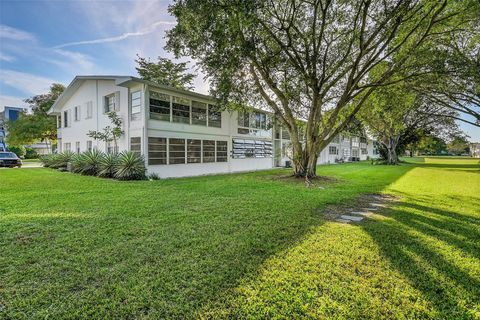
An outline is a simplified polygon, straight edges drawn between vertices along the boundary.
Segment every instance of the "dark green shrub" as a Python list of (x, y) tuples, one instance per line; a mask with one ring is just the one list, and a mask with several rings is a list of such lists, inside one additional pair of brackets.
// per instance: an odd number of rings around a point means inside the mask
[(55, 160), (54, 158), (58, 156), (57, 154), (46, 154), (48, 155), (43, 155), (39, 157), (40, 162), (42, 163), (44, 167), (50, 167), (51, 165)]
[(20, 158), (24, 157), (26, 150), (24, 146), (8, 146), (8, 149), (9, 151), (14, 153)]
[(152, 173), (150, 174), (149, 174), (147, 178), (152, 181), (153, 180), (159, 180), (161, 179), (159, 175), (156, 173)]
[(26, 148), (25, 159), (37, 159), (39, 156), (37, 152), (32, 148)]
[(81, 171), (82, 174), (87, 175), (97, 175), (100, 169), (100, 165), (102, 160), (104, 156), (104, 154), (96, 149), (92, 149), (94, 150), (84, 152), (82, 155), (83, 159), (82, 160), (83, 168)]
[(107, 154), (105, 155), (104, 155), (100, 162), (100, 169), (98, 173), (99, 178), (100, 177), (109, 178), (114, 178), (117, 168), (119, 158), (119, 154)]
[(142, 180), (146, 178), (145, 173), (146, 170), (145, 165), (144, 157), (136, 153), (129, 151), (120, 153), (117, 166), (117, 170), (114, 177), (120, 180)]

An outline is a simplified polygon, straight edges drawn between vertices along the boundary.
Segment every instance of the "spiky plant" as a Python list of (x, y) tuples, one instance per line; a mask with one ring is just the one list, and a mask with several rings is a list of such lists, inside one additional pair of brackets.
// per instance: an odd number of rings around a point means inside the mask
[(95, 149), (84, 152), (82, 155), (83, 159), (83, 170), (80, 172), (85, 175), (97, 175), (100, 170), (100, 166), (101, 162), (105, 155), (100, 151), (96, 150), (98, 149)]
[(39, 157), (39, 159), (44, 167), (50, 167), (51, 165), (54, 161), (54, 158), (58, 155), (56, 154), (46, 154), (48, 155), (43, 155)]
[(107, 154), (101, 159), (100, 164), (100, 169), (98, 173), (99, 178), (100, 177), (108, 178), (112, 178), (114, 177), (117, 170), (118, 161), (119, 159), (119, 155), (114, 153), (115, 154)]
[(71, 164), (71, 168), (72, 172), (77, 173), (82, 173), (84, 169), (85, 165), (85, 157), (83, 153), (79, 154), (77, 154), (72, 157)]
[(69, 162), (71, 162), (75, 154), (71, 151), (67, 151), (57, 154), (53, 159), (52, 163), (50, 165), (51, 168), (60, 169), (66, 169)]
[(119, 157), (117, 166), (117, 170), (114, 177), (120, 180), (142, 180), (146, 178), (145, 173), (146, 172), (145, 163), (143, 156), (130, 151), (126, 151), (119, 154)]

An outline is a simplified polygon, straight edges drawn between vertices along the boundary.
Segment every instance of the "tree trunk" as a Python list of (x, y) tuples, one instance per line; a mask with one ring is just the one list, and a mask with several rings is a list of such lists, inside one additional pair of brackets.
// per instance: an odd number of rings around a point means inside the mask
[(293, 144), (293, 166), (294, 176), (298, 177), (307, 178), (316, 178), (316, 171), (318, 155), (318, 145), (312, 142), (310, 143), (307, 142), (303, 148), (301, 143)]

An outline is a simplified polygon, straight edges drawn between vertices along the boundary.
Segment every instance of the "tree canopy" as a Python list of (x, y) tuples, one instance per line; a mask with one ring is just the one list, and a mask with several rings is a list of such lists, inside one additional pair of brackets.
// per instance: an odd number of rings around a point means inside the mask
[[(220, 0), (214, 1), (176, 0), (169, 10), (177, 19), (177, 25), (169, 31), (167, 47), (178, 55), (188, 55), (196, 59), (210, 80), (213, 94), (222, 106), (232, 108), (249, 105), (266, 108), (273, 112), (292, 137), (294, 174), (298, 176), (315, 177), (318, 153), (340, 132), (345, 128), (363, 106), (368, 97), (380, 87), (391, 84), (394, 76), (401, 74), (402, 78), (393, 81), (402, 81), (417, 74), (419, 70), (412, 68), (417, 53), (425, 51), (436, 38), (443, 37), (445, 33), (462, 32), (461, 16), (469, 14), (473, 1), (403, 0), (384, 1), (304, 0), (265, 1), (247, 0)], [(304, 142), (299, 140), (297, 118), (307, 120)], [(387, 61), (386, 67), (375, 73), (371, 71)], [(458, 25), (452, 26), (452, 19), (459, 21)]]
[(139, 65), (135, 68), (142, 79), (173, 87), (181, 89), (189, 90), (193, 89), (193, 82), (195, 75), (186, 71), (188, 71), (187, 62), (175, 63), (169, 59), (165, 58), (159, 57), (157, 62), (153, 62), (149, 59), (138, 56), (135, 62)]
[(31, 109), (32, 113), (21, 113), (19, 117), (16, 121), (11, 121), (7, 123), (7, 129), (9, 133), (7, 139), (8, 145), (18, 146), (28, 144), (32, 144), (40, 141), (45, 142), (50, 146), (51, 142), (56, 140), (57, 136), (57, 130), (56, 117), (47, 114), (57, 98), (61, 95), (65, 88), (62, 84), (53, 83), (48, 93), (34, 96), (25, 100)]

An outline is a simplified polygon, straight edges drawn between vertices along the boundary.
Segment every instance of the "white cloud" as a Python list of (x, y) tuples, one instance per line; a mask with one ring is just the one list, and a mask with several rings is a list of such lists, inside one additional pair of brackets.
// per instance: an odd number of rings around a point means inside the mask
[(0, 75), (0, 81), (7, 85), (13, 87), (27, 95), (34, 95), (44, 93), (48, 91), (52, 83), (57, 81), (43, 77), (31, 74), (10, 70), (1, 70)]
[(0, 38), (3, 38), (17, 40), (21, 40), (23, 41), (28, 40), (32, 41), (35, 40), (35, 36), (31, 33), (11, 27), (4, 25), (0, 25)]
[(80, 71), (84, 73), (89, 73), (94, 71), (96, 67), (92, 60), (90, 56), (77, 52), (60, 49), (55, 49), (54, 52), (59, 55), (67, 59), (69, 61), (61, 60), (50, 60), (50, 62), (62, 67), (65, 69), (72, 69), (78, 72)]
[(10, 56), (6, 54), (0, 52), (0, 60), (2, 61), (11, 62), (15, 60), (16, 59), (12, 56)]
[(22, 98), (13, 96), (1, 95), (0, 96), (0, 112), (3, 111), (4, 107), (6, 106), (23, 107), (27, 107), (27, 105), (23, 100)]
[(163, 25), (175, 25), (175, 22), (165, 21), (157, 21), (147, 27), (135, 32), (127, 32), (122, 34), (118, 36), (109, 37), (97, 39), (73, 42), (71, 42), (55, 46), (56, 49), (72, 46), (91, 44), (97, 44), (102, 43), (115, 42), (123, 40), (128, 38), (133, 37), (141, 36), (149, 34), (155, 31), (158, 26)]

